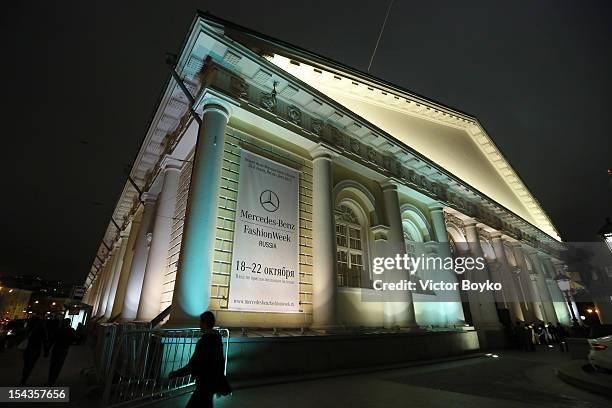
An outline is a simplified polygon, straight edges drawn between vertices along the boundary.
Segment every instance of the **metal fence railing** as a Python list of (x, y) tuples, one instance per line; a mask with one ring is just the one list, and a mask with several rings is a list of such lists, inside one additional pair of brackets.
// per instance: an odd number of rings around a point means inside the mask
[[(201, 336), (200, 329), (167, 329), (125, 330), (115, 338), (110, 364), (106, 373), (103, 401), (106, 406), (116, 406), (166, 398), (178, 395), (192, 390), (195, 384), (195, 379), (190, 376), (169, 380), (167, 374), (186, 365), (194, 352), (196, 344)], [(223, 337), (226, 371), (229, 348), (229, 329), (217, 329)]]

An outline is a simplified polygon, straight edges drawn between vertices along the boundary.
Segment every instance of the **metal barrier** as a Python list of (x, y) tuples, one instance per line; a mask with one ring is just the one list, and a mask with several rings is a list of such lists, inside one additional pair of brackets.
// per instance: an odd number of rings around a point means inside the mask
[[(145, 401), (167, 398), (191, 391), (195, 384), (195, 378), (190, 376), (168, 380), (168, 374), (186, 365), (194, 352), (197, 343), (201, 336), (200, 329), (190, 328), (188, 329), (158, 329), (123, 331), (114, 344), (111, 364), (107, 373), (104, 390), (103, 401), (106, 406), (116, 406)], [(217, 328), (225, 340), (225, 370), (227, 373), (227, 362), (229, 350), (229, 330)]]
[(131, 323), (113, 324), (97, 324), (93, 326), (88, 336), (89, 341), (94, 353), (94, 366), (98, 381), (103, 382), (106, 380), (111, 369), (112, 360), (119, 341), (123, 333), (131, 331), (143, 330), (145, 329), (141, 323)]

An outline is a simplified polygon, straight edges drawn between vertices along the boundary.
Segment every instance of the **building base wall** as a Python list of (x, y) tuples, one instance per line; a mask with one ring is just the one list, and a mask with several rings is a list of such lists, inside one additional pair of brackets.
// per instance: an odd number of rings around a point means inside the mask
[(258, 377), (323, 373), (336, 370), (363, 368), (406, 363), (419, 360), (448, 357), (475, 351), (480, 349), (477, 333), (473, 331), (463, 331), (449, 332), (397, 333), (348, 335), (307, 336), (282, 338), (276, 337), (254, 338), (230, 338), (229, 352), (228, 375), (231, 379), (251, 379)]

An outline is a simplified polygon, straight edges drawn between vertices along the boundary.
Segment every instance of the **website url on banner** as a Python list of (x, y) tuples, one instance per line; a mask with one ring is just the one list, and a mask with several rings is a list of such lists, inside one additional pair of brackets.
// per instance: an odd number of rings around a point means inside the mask
[(283, 302), (275, 301), (261, 300), (237, 299), (233, 299), (233, 303), (235, 304), (254, 305), (277, 306), (282, 307), (291, 307), (295, 305), (294, 302)]

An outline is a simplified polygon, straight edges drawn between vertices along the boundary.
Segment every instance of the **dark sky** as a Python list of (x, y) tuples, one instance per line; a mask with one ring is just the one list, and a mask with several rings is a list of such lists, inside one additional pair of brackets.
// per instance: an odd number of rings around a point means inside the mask
[[(2, 90), (2, 141), (4, 145), (1, 210), (0, 274), (29, 273), (81, 283), (90, 266), (124, 182), (124, 166), (132, 163), (168, 73), (164, 61), (164, 52), (178, 52), (197, 8), (313, 51), (365, 71), (385, 14), (387, 2), (370, 1), (360, 7), (354, 0), (264, 1), (224, 1), (109, 1), (91, 2), (75, 1), (7, 2), (0, 16)], [(591, 241), (606, 217), (612, 215), (612, 196), (605, 170), (612, 165), (612, 77), (612, 3), (608, 1), (529, 1), (497, 2), (443, 1), (431, 2), (396, 0), (371, 71), (373, 75), (476, 116), (553, 220), (566, 241)]]

